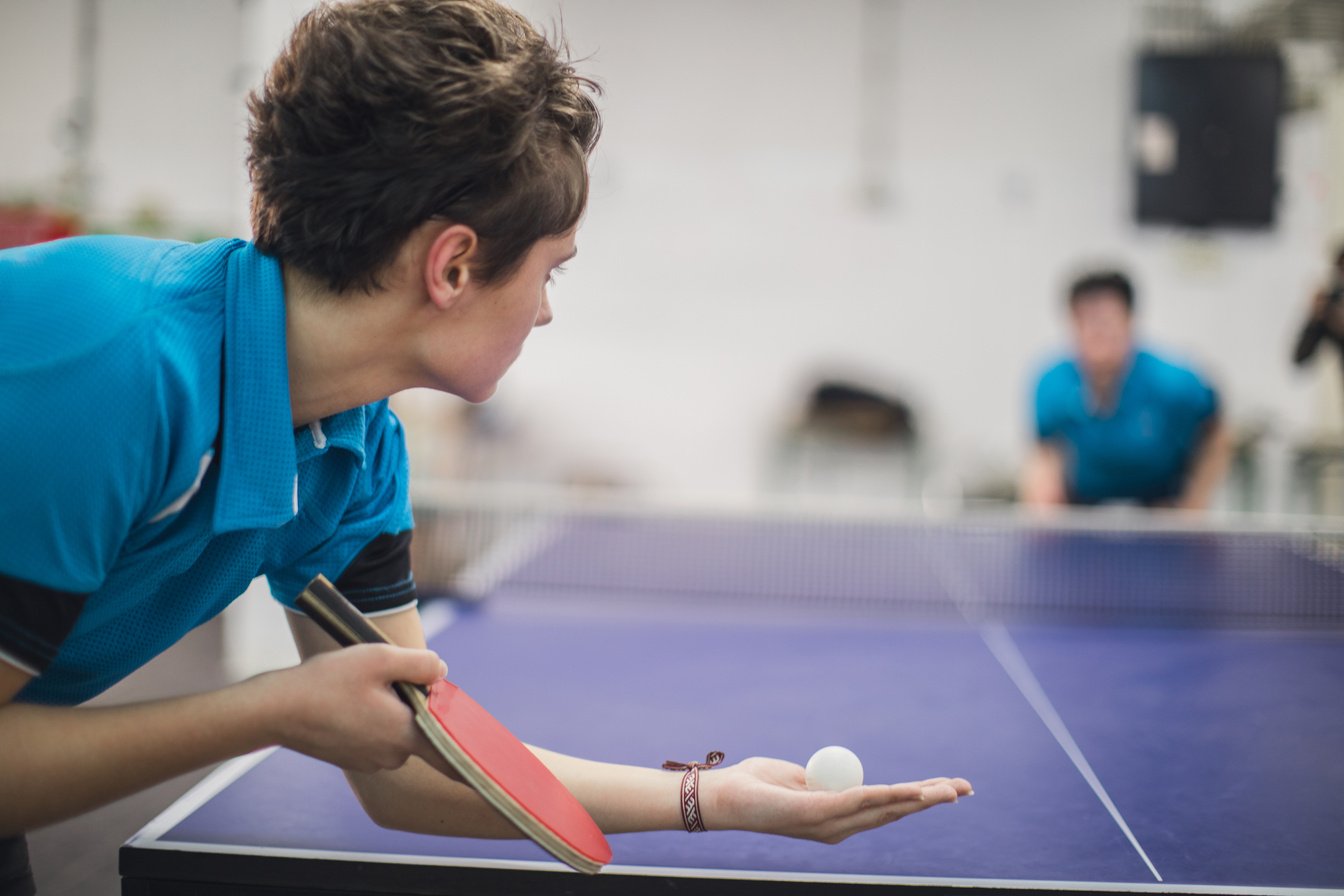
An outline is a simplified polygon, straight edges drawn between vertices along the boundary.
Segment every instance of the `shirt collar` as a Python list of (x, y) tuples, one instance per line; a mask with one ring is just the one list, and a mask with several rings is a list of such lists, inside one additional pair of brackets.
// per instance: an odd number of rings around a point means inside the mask
[(1139, 354), (1139, 349), (1131, 347), (1128, 357), (1109, 394), (1105, 396), (1099, 395), (1088, 378), (1080, 362), (1076, 362), (1082, 384), (1084, 403), (1089, 414), (1100, 418), (1113, 416), (1118, 407), (1131, 380), (1131, 376)]
[(283, 280), (279, 262), (247, 244), (231, 255), (228, 262), (225, 292), (220, 474), (213, 529), (218, 532), (257, 527), (275, 527), (288, 522), (296, 514), (295, 483), (297, 461), (289, 393), (285, 329), (286, 323)]
[(297, 456), (299, 464), (333, 447), (344, 449), (355, 455), (358, 466), (363, 468), (365, 460), (366, 434), (370, 406), (360, 406), (322, 419), (296, 432)]

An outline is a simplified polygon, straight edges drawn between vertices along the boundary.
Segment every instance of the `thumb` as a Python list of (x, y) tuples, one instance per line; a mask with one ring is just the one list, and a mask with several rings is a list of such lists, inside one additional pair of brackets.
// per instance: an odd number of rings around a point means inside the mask
[(415, 684), (429, 685), (446, 676), (447, 672), (446, 664), (437, 654), (430, 650), (394, 647), (385, 671), (391, 680), (403, 681)]

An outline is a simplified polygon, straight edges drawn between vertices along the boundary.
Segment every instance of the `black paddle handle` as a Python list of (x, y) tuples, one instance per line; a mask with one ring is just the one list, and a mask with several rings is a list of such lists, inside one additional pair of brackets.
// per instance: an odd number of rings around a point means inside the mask
[(297, 598), (297, 604), (307, 615), (338, 643), (345, 647), (361, 644), (389, 642), (325, 576), (320, 574), (311, 580)]
[[(362, 644), (392, 643), (323, 575), (319, 574), (311, 580), (295, 601), (298, 607), (341, 646), (346, 647)], [(415, 687), (423, 693), (428, 693), (425, 687), (397, 681), (396, 689), (403, 700), (415, 708), (404, 688)]]

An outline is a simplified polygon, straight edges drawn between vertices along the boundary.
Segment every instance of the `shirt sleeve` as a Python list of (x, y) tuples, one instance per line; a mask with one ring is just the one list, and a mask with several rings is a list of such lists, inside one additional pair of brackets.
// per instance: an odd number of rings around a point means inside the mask
[(87, 596), (54, 589), (0, 574), (0, 659), (35, 677), (41, 674), (53, 661), (61, 644), (73, 628)]
[(1216, 416), (1220, 409), (1220, 402), (1217, 390), (1197, 373), (1192, 370), (1185, 370), (1183, 378), (1183, 391), (1187, 408), (1196, 422), (1203, 423)]
[(365, 545), (340, 575), (334, 584), (356, 606), (367, 615), (392, 612), (414, 605), (416, 601), (416, 591), (411, 568), (410, 550), (412, 530), (408, 529), (399, 532), (379, 534)]
[(1034, 392), (1033, 408), (1036, 437), (1041, 442), (1053, 440), (1062, 434), (1062, 424), (1060, 404), (1060, 391), (1058, 387), (1059, 372), (1057, 368), (1048, 369), (1038, 378)]
[(292, 608), (296, 597), (314, 576), (325, 573), (351, 602), (366, 614), (388, 613), (417, 605), (417, 595), (409, 557), (413, 524), (408, 490), (409, 468), (400, 423), (384, 401), (372, 407), (368, 426), (365, 463), (345, 513), (332, 535), (308, 554), (283, 569), (266, 573), (274, 598)]

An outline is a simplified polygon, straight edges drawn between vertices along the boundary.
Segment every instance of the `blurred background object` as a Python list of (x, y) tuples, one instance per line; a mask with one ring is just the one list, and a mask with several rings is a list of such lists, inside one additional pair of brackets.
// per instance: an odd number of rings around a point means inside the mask
[(918, 493), (922, 475), (915, 412), (904, 398), (873, 383), (825, 375), (806, 386), (796, 418), (780, 429), (764, 474), (768, 491), (798, 494), (885, 496), (891, 499), (910, 499)]
[(57, 210), (18, 204), (0, 205), (0, 248), (27, 245), (77, 235), (80, 231), (78, 222), (72, 215)]

